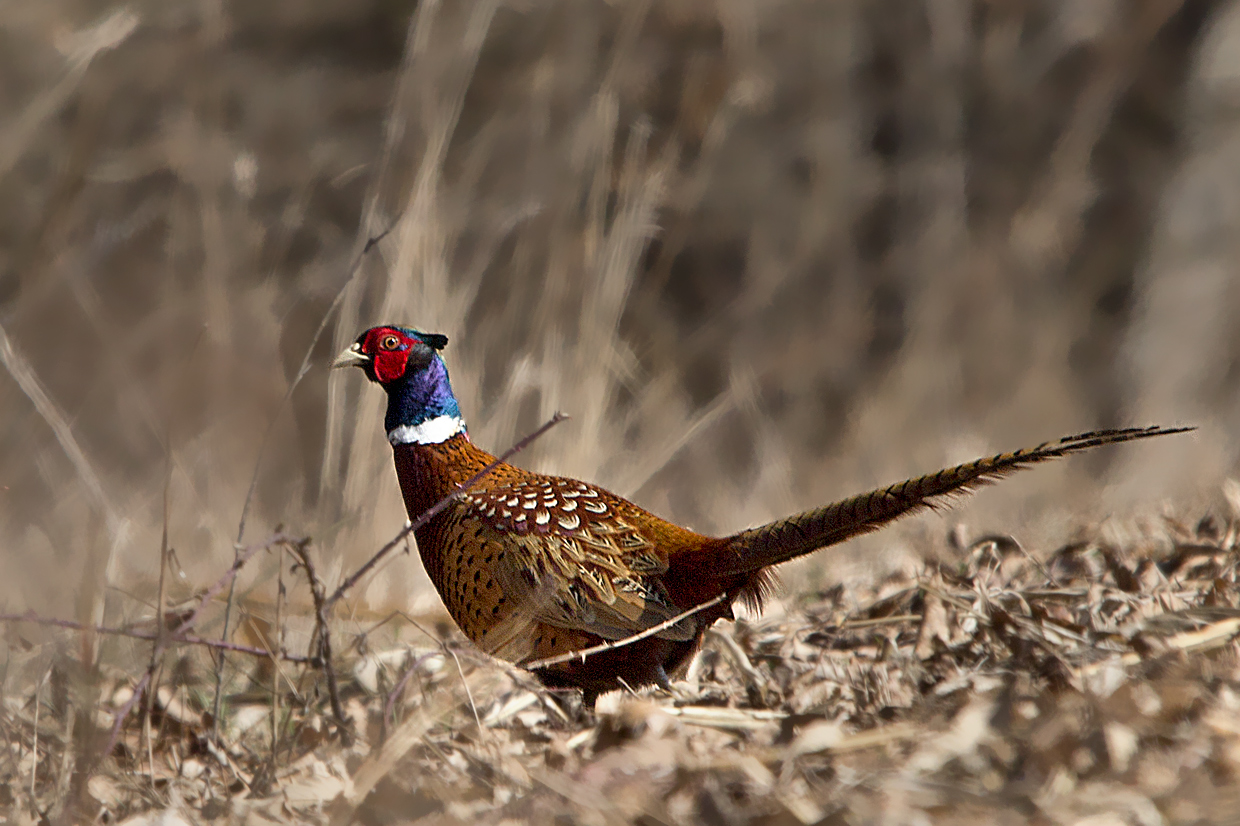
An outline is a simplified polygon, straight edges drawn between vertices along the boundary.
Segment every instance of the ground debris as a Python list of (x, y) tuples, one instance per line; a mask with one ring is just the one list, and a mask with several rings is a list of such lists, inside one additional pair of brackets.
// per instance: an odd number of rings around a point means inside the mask
[(34, 822), (68, 810), (103, 823), (348, 823), (577, 822), (594, 824), (728, 822), (797, 823), (926, 822), (949, 814), (953, 822), (1135, 824), (1210, 822), (1235, 816), (1240, 765), (1240, 602), (1233, 526), (1204, 521), (1156, 556), (1147, 542), (1124, 548), (1087, 538), (1039, 560), (1011, 540), (988, 538), (970, 545), (958, 565), (931, 564), (915, 574), (804, 597), (767, 619), (719, 623), (673, 691), (604, 694), (593, 711), (582, 709), (577, 695), (546, 691), (528, 673), (484, 657), (462, 640), (408, 636), (392, 623), (348, 648), (335, 664), (352, 738), (340, 736), (316, 669), (286, 664), (273, 716), (271, 669), (235, 680), (217, 735), (208, 716), (210, 669), (180, 651), (154, 692), (149, 717), (131, 713), (110, 756), (92, 757), (131, 690), (118, 664), (100, 668), (93, 682), (61, 649), (11, 640), (0, 715), (8, 743), (0, 783), (10, 822)]

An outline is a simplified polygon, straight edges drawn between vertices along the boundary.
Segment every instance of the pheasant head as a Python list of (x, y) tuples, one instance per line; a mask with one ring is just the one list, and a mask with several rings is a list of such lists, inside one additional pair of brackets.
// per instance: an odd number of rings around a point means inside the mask
[(389, 395), (385, 424), (388, 440), (393, 444), (411, 443), (420, 444), (440, 443), (466, 430), (465, 424), (451, 386), (446, 366), (438, 352), (447, 345), (447, 336), (396, 326), (379, 326), (367, 330), (333, 362), (333, 367), (359, 366), (369, 379), (381, 385)]

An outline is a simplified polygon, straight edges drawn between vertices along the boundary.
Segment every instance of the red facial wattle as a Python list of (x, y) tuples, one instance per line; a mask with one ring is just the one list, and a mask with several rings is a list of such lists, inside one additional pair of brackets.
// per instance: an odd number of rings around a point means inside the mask
[(371, 357), (375, 376), (380, 383), (386, 384), (402, 377), (406, 371), (407, 363), (414, 340), (397, 330), (389, 328), (377, 328), (370, 331), (362, 345), (362, 352)]

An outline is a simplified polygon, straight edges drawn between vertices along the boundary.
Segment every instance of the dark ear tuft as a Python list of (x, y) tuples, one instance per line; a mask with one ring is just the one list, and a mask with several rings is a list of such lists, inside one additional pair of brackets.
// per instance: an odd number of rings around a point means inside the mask
[(448, 342), (447, 336), (440, 334), (422, 334), (420, 337), (426, 345), (437, 351), (444, 349)]

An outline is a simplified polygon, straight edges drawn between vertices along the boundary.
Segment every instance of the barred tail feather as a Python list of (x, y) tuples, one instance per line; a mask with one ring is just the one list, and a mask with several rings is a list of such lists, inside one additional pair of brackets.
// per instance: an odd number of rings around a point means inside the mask
[(872, 531), (903, 515), (937, 507), (944, 503), (944, 497), (964, 494), (1032, 465), (1104, 445), (1190, 431), (1193, 427), (1153, 427), (1088, 432), (1033, 447), (977, 460), (899, 483), (739, 533), (726, 539), (712, 562), (712, 569), (721, 575), (747, 573), (785, 562), (814, 551)]

